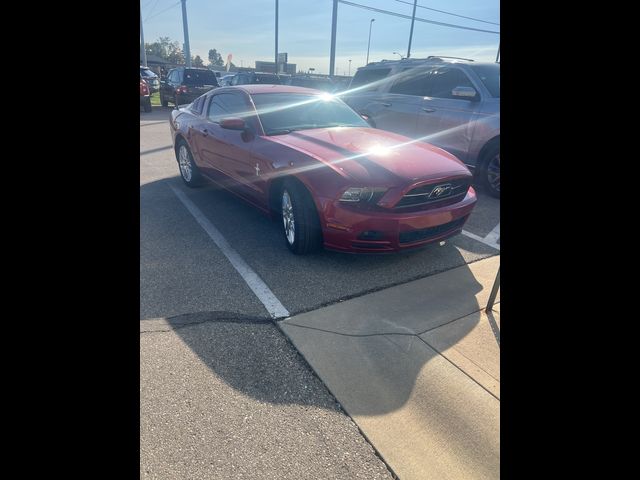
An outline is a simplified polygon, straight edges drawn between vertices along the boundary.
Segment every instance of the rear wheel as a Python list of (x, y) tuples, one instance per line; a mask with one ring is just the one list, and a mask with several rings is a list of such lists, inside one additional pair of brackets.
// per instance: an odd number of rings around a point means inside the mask
[(146, 112), (150, 112), (152, 111), (151, 100), (150, 98), (147, 98), (144, 104), (144, 111)]
[(489, 148), (485, 153), (482, 164), (481, 175), (481, 180), (483, 185), (488, 193), (496, 198), (500, 198), (500, 145), (496, 144)]
[(322, 238), (320, 224), (316, 208), (309, 192), (300, 183), (293, 181), (285, 181), (280, 196), (281, 213), (283, 225), (283, 232), (287, 246), (294, 254), (306, 254), (318, 250), (322, 243)]
[(166, 100), (162, 94), (160, 94), (160, 97), (161, 105), (166, 108), (167, 106), (168, 108), (168, 101)]
[(187, 143), (182, 139), (178, 145), (177, 154), (177, 158), (181, 177), (186, 185), (192, 188), (196, 187), (202, 184), (202, 178), (198, 168), (195, 164), (191, 153)]

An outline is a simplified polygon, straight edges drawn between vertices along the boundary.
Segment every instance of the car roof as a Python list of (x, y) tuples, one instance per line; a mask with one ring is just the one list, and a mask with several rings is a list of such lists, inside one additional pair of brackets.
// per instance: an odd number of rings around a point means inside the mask
[(326, 94), (326, 92), (308, 88), (286, 85), (264, 84), (253, 84), (251, 85), (243, 85), (223, 87), (211, 91), (211, 93), (218, 93), (224, 91), (242, 90), (250, 95), (266, 93), (289, 93), (312, 94)]
[(443, 65), (453, 65), (466, 67), (495, 65), (499, 66), (499, 63), (489, 62), (479, 62), (456, 58), (450, 59), (443, 57), (432, 57), (430, 58), (414, 58), (398, 60), (384, 60), (376, 62), (372, 62), (365, 66), (358, 68), (358, 71), (385, 68), (392, 68), (396, 66), (409, 67), (434, 66)]

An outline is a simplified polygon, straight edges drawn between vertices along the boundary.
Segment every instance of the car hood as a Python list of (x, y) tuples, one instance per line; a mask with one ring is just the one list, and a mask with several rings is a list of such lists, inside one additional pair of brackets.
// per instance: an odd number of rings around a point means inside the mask
[(288, 134), (266, 137), (270, 140), (287, 146), (323, 162), (339, 173), (365, 185), (397, 185), (438, 178), (471, 175), (467, 167), (454, 156), (435, 146), (386, 131), (363, 127), (335, 127), (327, 128), (295, 131)]

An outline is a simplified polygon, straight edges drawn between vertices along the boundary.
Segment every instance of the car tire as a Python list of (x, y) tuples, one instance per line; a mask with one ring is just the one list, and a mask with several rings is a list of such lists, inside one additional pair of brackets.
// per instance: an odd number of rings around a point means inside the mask
[(177, 159), (181, 177), (183, 181), (188, 187), (193, 188), (200, 186), (203, 182), (202, 176), (198, 168), (193, 160), (192, 154), (188, 145), (185, 140), (179, 140), (176, 150), (176, 157)]
[(322, 235), (318, 215), (315, 204), (308, 190), (300, 182), (288, 180), (284, 182), (280, 195), (280, 210), (282, 222), (282, 230), (285, 242), (290, 251), (299, 255), (311, 253), (319, 249), (322, 244)]
[(160, 101), (162, 106), (166, 108), (167, 106), (168, 108), (168, 101), (164, 98), (162, 94), (160, 94)]
[(173, 101), (174, 104), (176, 109), (178, 108), (178, 102), (177, 95), (175, 95)]
[(147, 112), (151, 112), (152, 110), (151, 100), (149, 97), (145, 102), (144, 107), (144, 111)]
[(481, 183), (487, 193), (496, 198), (500, 198), (500, 145), (498, 143), (490, 147), (489, 147), (483, 156), (482, 162), (482, 166), (480, 170), (481, 179)]

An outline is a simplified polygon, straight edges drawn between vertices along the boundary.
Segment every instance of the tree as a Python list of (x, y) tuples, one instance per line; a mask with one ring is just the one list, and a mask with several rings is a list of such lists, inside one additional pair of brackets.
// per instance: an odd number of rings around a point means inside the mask
[(198, 55), (196, 55), (195, 58), (193, 58), (192, 62), (193, 66), (198, 67), (203, 67), (204, 65), (202, 58)]
[(216, 49), (210, 49), (208, 55), (209, 62), (209, 66), (224, 66), (225, 64), (220, 53), (218, 53)]
[(158, 41), (151, 43), (145, 43), (145, 50), (148, 55), (154, 55), (159, 57), (166, 61), (176, 64), (184, 64), (184, 55), (183, 55), (178, 41), (171, 41), (169, 37), (159, 37)]

